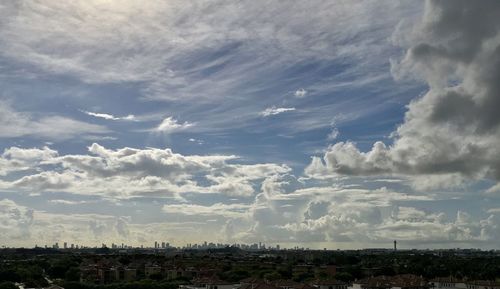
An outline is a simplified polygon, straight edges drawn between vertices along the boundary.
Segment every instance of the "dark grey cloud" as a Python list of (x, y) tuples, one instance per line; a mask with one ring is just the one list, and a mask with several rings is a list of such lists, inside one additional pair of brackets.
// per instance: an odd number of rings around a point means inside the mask
[(381, 142), (375, 143), (372, 149), (365, 153), (360, 151), (355, 144), (348, 142), (335, 144), (329, 148), (324, 157), (324, 163), (315, 160), (305, 171), (312, 175), (373, 175), (398, 174), (414, 176), (431, 175), (441, 175), (444, 182), (460, 177), (468, 179), (489, 179), (500, 180), (500, 116), (498, 109), (500, 105), (500, 23), (500, 1), (427, 1), (425, 11), (422, 19), (408, 37), (410, 46), (402, 60), (394, 64), (392, 70), (396, 78), (407, 75), (421, 77), (429, 84), (429, 90), (425, 95), (412, 101), (408, 106), (404, 121), (393, 134), (394, 143), (388, 147)]

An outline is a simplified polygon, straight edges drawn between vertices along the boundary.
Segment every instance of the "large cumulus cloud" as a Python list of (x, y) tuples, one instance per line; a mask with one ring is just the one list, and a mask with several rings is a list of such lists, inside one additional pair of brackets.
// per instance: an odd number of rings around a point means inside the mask
[(435, 185), (443, 187), (462, 184), (464, 179), (485, 179), (500, 180), (500, 114), (497, 110), (500, 106), (500, 24), (500, 3), (496, 1), (427, 1), (423, 17), (414, 30), (401, 41), (410, 45), (403, 59), (393, 65), (393, 73), (397, 78), (412, 75), (423, 79), (429, 84), (429, 90), (422, 96), (412, 101), (408, 106), (404, 121), (393, 134), (394, 142), (389, 146), (377, 141), (369, 152), (361, 152), (353, 142), (343, 142), (330, 146), (322, 161), (316, 158), (306, 170), (308, 174), (315, 176), (342, 175), (380, 175), (397, 174), (413, 176), (433, 176)]
[(289, 166), (271, 163), (253, 164), (234, 163), (239, 157), (231, 155), (184, 155), (176, 153), (169, 149), (159, 149), (151, 148), (143, 149), (125, 148), (114, 150), (108, 149), (94, 142), (89, 148), (89, 154), (61, 155), (57, 152), (46, 147), (42, 149), (26, 149), (14, 147), (5, 150), (0, 159), (0, 176), (15, 172), (8, 178), (0, 178), (0, 190), (25, 191), (34, 193), (49, 192), (62, 192), (118, 198), (122, 198), (141, 195), (179, 197), (181, 193), (210, 193), (237, 196), (251, 196), (258, 181), (271, 176), (288, 174), (290, 170)]

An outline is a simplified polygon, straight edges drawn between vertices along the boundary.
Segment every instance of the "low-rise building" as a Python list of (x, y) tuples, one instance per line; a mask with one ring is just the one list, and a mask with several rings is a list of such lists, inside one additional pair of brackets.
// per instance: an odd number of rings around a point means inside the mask
[(273, 285), (263, 282), (259, 282), (261, 283), (247, 283), (243, 284), (238, 288), (241, 289), (279, 289)]
[(354, 281), (352, 285), (347, 288), (354, 289), (428, 289), (429, 285), (425, 279), (419, 276), (408, 274), (403, 275), (389, 276), (382, 276), (372, 277)]
[(467, 289), (467, 285), (465, 280), (456, 278), (451, 276), (449, 277), (444, 277), (431, 279), (429, 282), (429, 286), (434, 289)]
[(221, 280), (215, 277), (206, 277), (204, 278), (197, 278), (192, 280), (192, 285), (180, 285), (179, 288), (182, 289), (235, 289), (239, 287), (239, 284), (237, 284)]
[(275, 280), (277, 281), (269, 282), (273, 285), (278, 288), (283, 289), (298, 289), (301, 285), (300, 283), (289, 280)]
[(347, 283), (338, 280), (332, 279), (328, 279), (330, 280), (317, 280), (311, 283), (312, 286), (318, 289), (347, 289)]
[(478, 281), (474, 281), (466, 282), (466, 285), (467, 289), (500, 289), (500, 282), (493, 281), (489, 281), (479, 280)]
[(127, 282), (135, 281), (137, 277), (137, 269), (133, 268), (125, 268), (120, 272), (123, 272), (123, 278), (120, 278), (120, 280), (123, 280)]
[(106, 268), (105, 267), (103, 268), (99, 268), (98, 271), (98, 282), (101, 284), (105, 284), (117, 281), (119, 280), (119, 273), (118, 268), (114, 267), (110, 267)]
[(146, 277), (150, 277), (152, 275), (162, 274), (162, 268), (160, 266), (156, 265), (152, 265), (150, 266), (145, 266), (145, 270), (144, 272)]

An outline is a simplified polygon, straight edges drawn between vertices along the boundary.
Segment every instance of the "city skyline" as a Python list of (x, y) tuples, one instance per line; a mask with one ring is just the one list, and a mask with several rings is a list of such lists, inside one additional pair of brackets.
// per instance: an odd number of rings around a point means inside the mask
[(206, 241), (201, 241), (201, 243), (172, 244), (169, 242), (158, 242), (135, 245), (131, 245), (126, 243), (107, 243), (103, 242), (99, 245), (89, 245), (64, 242), (56, 242), (53, 244), (35, 244), (34, 248), (16, 247), (9, 247), (0, 245), (0, 249), (45, 249), (68, 250), (109, 249), (114, 249), (118, 250), (123, 249), (132, 251), (137, 250), (198, 250), (235, 248), (244, 250), (257, 251), (278, 251), (282, 250), (317, 251), (355, 251), (384, 252), (409, 251), (464, 251), (491, 252), (495, 251), (499, 253), (500, 249), (494, 250), (483, 250), (480, 248), (446, 248), (440, 249), (424, 248), (420, 249), (414, 248), (397, 248), (397, 239), (392, 242), (384, 247), (355, 248), (353, 249), (327, 248), (313, 248), (296, 246), (288, 247), (277, 244), (266, 244), (262, 242), (254, 243), (217, 243)]
[(228, 244), (268, 244), (316, 249), (392, 248), (394, 239), (400, 248), (463, 248), (500, 249), (500, 84), (500, 2), (492, 0), (470, 1), (362, 1), (237, 1), (123, 0), (31, 1), (5, 0), (0, 5), (0, 246), (24, 247), (61, 242), (98, 246), (104, 242), (136, 246), (156, 240), (177, 246), (205, 241)]

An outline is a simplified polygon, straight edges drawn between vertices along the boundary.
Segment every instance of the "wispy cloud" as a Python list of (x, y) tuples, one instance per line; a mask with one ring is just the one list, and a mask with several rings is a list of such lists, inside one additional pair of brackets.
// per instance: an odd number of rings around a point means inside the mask
[(277, 107), (273, 106), (271, 107), (266, 109), (260, 113), (263, 117), (266, 117), (275, 115), (280, 114), (286, 112), (293, 111), (297, 110), (293, 107)]
[(218, 215), (226, 217), (235, 218), (246, 217), (251, 206), (252, 205), (236, 204), (227, 204), (217, 203), (210, 206), (205, 206), (190, 204), (175, 204), (167, 205), (163, 206), (162, 210), (166, 213), (175, 214), (193, 215), (204, 216), (218, 216)]
[(336, 127), (332, 128), (331, 132), (327, 135), (327, 140), (331, 141), (335, 140), (338, 136), (339, 135), (339, 131)]
[[(314, 107), (306, 96), (331, 93), (331, 88), (340, 82), (359, 87), (359, 80), (366, 71), (379, 71), (386, 68), (388, 51), (387, 40), (399, 20), (414, 10), (411, 5), (403, 7), (390, 1), (380, 1), (376, 4), (359, 1), (350, 1), (349, 5), (341, 2), (318, 2), (313, 5), (298, 1), (291, 5), (276, 2), (265, 12), (257, 2), (246, 2), (242, 4), (216, 2), (193, 5), (180, 1), (152, 1), (139, 5), (131, 0), (120, 4), (90, 0), (84, 3), (63, 4), (49, 2), (27, 4), (12, 11), (6, 6), (0, 17), (8, 20), (0, 28), (1, 46), (0, 53), (12, 60), (33, 65), (47, 73), (59, 75), (71, 75), (85, 82), (96, 84), (119, 83), (139, 83), (137, 95), (143, 99), (169, 101), (169, 115), (196, 116), (200, 130), (221, 130), (221, 127), (239, 128), (257, 123), (255, 112), (289, 98), (293, 101), (286, 105), (303, 108), (306, 102), (311, 113), (299, 115), (288, 124), (275, 124), (287, 128), (315, 129), (327, 122), (332, 113), (354, 111), (358, 114), (368, 113), (373, 106), (365, 106), (361, 97), (323, 108)], [(113, 120), (121, 117), (110, 114), (99, 117)], [(356, 71), (346, 77), (342, 72), (348, 63), (348, 71)], [(105, 27), (95, 24), (103, 21), (107, 23)], [(50, 27), (61, 27), (56, 32)], [(311, 21), (310, 15), (315, 15), (315, 21)], [(211, 104), (216, 104), (217, 109), (212, 109)], [(29, 23), (20, 19), (30, 19)]]
[(101, 135), (110, 133), (110, 130), (103, 126), (84, 122), (63, 116), (55, 115), (39, 117), (34, 117), (28, 112), (19, 112), (6, 103), (0, 101), (0, 137), (7, 138), (24, 137), (28, 136), (36, 138), (41, 138), (53, 140), (65, 140), (77, 137), (85, 137), (91, 135)]
[(135, 115), (130, 114), (126, 116), (122, 117), (118, 117), (110, 114), (104, 113), (97, 113), (88, 111), (80, 110), (84, 113), (90, 116), (97, 117), (95, 118), (100, 118), (108, 120), (126, 120), (133, 121), (138, 119), (134, 116)]
[(54, 204), (71, 205), (78, 205), (82, 204), (89, 203), (88, 201), (77, 201), (69, 200), (57, 199), (53, 199), (55, 200), (50, 200), (49, 202)]

